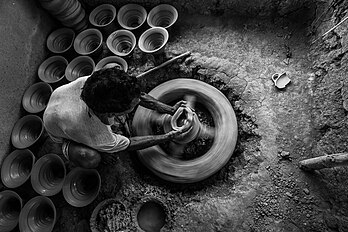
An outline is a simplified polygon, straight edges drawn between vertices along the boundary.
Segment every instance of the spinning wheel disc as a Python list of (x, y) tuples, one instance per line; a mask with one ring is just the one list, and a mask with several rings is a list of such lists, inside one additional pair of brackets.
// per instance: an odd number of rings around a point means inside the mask
[[(149, 92), (150, 95), (167, 104), (184, 99), (189, 100), (189, 105), (194, 106), (194, 100), (203, 105), (210, 113), (214, 122), (214, 128), (210, 128), (203, 124), (203, 134), (209, 135), (213, 134), (214, 138), (213, 144), (207, 152), (201, 156), (197, 158), (189, 160), (183, 160), (177, 159), (164, 151), (160, 146), (154, 146), (138, 151), (138, 155), (141, 162), (155, 174), (161, 178), (172, 182), (181, 183), (193, 183), (204, 179), (215, 173), (225, 165), (233, 153), (236, 144), (238, 131), (236, 117), (233, 108), (228, 100), (219, 90), (208, 84), (198, 80), (181, 78), (168, 81), (158, 86)], [(158, 117), (158, 113), (140, 106), (139, 106), (135, 113), (133, 120), (133, 127), (137, 136), (149, 135), (153, 135), (151, 124)]]

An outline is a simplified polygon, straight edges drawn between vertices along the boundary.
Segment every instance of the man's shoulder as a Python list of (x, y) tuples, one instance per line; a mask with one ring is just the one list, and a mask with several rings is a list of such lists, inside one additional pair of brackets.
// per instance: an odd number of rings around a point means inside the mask
[(60, 93), (63, 93), (67, 91), (72, 91), (70, 90), (75, 89), (80, 90), (83, 86), (85, 82), (89, 76), (83, 76), (85, 77), (81, 77), (67, 84), (65, 84), (57, 88), (52, 92), (56, 94)]

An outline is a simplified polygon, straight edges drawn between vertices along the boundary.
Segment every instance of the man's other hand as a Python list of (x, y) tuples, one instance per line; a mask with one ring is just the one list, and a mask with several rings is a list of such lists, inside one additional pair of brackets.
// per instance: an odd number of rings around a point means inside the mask
[(178, 102), (173, 106), (174, 112), (174, 113), (179, 109), (177, 108), (184, 107), (185, 107), (187, 103), (185, 100), (182, 100)]
[(189, 131), (192, 127), (192, 120), (190, 120), (186, 119), (183, 126), (179, 127), (177, 130), (173, 130), (169, 132), (168, 133), (169, 138), (173, 139), (177, 138), (176, 139), (181, 137), (184, 133)]

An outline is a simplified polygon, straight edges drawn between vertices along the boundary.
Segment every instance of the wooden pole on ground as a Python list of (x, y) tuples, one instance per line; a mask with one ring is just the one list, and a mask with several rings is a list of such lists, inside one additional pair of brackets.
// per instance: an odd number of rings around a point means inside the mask
[(173, 62), (178, 59), (188, 56), (192, 53), (191, 52), (187, 52), (185, 53), (184, 53), (178, 56), (174, 57), (171, 59), (153, 68), (148, 70), (143, 73), (140, 74), (136, 76), (136, 78), (140, 78), (148, 74), (165, 66)]
[(299, 167), (304, 170), (308, 171), (312, 170), (316, 170), (326, 168), (336, 167), (340, 166), (344, 166), (348, 165), (348, 153), (339, 153), (337, 154), (326, 155), (322, 156), (308, 159), (300, 161), (299, 163)]
[(339, 26), (348, 19), (348, 16), (346, 17), (337, 24), (330, 29), (326, 32), (313, 41), (312, 44), (319, 40), (320, 39), (328, 34)]

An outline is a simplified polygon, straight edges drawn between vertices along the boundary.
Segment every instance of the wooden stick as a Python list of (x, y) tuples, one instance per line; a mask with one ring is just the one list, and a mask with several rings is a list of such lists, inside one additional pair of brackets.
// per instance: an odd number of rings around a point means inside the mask
[(185, 53), (184, 53), (178, 56), (174, 57), (171, 59), (153, 68), (148, 70), (143, 73), (140, 74), (136, 76), (136, 78), (140, 78), (148, 74), (165, 66), (173, 62), (178, 59), (182, 58), (191, 54), (191, 52), (187, 52)]
[(340, 22), (333, 27), (329, 30), (323, 34), (318, 38), (313, 41), (312, 43), (314, 43), (321, 38), (325, 36), (335, 29), (348, 19), (348, 16), (346, 17)]
[(308, 159), (300, 161), (299, 166), (301, 169), (309, 171), (310, 170), (316, 170), (326, 168), (336, 167), (340, 166), (344, 166), (348, 165), (348, 153), (340, 153), (336, 154), (326, 155), (322, 156)]

